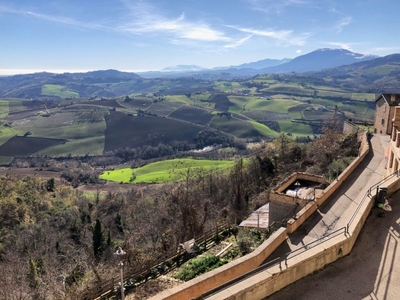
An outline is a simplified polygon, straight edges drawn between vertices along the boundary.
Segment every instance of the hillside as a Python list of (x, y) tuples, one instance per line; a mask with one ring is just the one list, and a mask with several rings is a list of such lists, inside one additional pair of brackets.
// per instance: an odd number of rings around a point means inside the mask
[(353, 64), (305, 74), (303, 75), (322, 80), (328, 85), (335, 87), (349, 88), (355, 90), (363, 91), (372, 93), (393, 92), (399, 92), (400, 68), (400, 54), (393, 54), (384, 57), (376, 58), (372, 60), (360, 62)]
[(253, 69), (265, 62), (261, 61), (255, 63), (244, 64), (234, 68), (214, 70), (183, 72), (151, 72), (143, 73), (144, 77), (134, 73), (122, 72), (115, 70), (96, 71), (84, 73), (74, 73), (54, 74), (46, 72), (31, 74), (0, 77), (0, 97), (7, 98), (45, 98), (108, 97), (115, 97), (129, 95), (135, 93), (156, 93), (171, 95), (211, 91), (215, 89), (215, 80), (242, 80), (260, 74), (280, 73), (273, 79), (282, 81), (293, 80), (300, 83), (307, 82), (317, 83), (326, 87), (336, 87), (359, 92), (368, 92), (379, 93), (396, 91), (400, 72), (400, 54), (393, 54), (385, 57), (375, 58), (371, 56), (365, 56), (344, 50), (321, 49), (294, 59), (289, 62), (273, 67), (258, 69)]
[(376, 56), (368, 55), (364, 55), (359, 53), (355, 53), (344, 49), (319, 49), (304, 55), (299, 56), (287, 63), (283, 64), (273, 67), (261, 69), (260, 72), (265, 73), (281, 73), (300, 72), (304, 72), (320, 70), (325, 69), (332, 68), (344, 65), (350, 65), (362, 61), (366, 61), (377, 58)]

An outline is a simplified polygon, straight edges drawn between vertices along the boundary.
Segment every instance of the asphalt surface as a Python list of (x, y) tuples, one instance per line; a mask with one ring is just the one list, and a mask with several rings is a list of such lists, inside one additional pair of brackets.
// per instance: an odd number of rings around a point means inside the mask
[(383, 218), (378, 215), (383, 210), (373, 209), (366, 222), (351, 253), (333, 263), (326, 266), (321, 270), (294, 283), (267, 298), (269, 300), (337, 300), (369, 299), (390, 300), (400, 300), (400, 249), (399, 245), (400, 219), (400, 191), (388, 199), (393, 210), (386, 213)]
[(274, 260), (277, 257), (284, 257), (286, 253), (304, 247), (305, 245), (317, 240), (323, 238), (329, 234), (346, 226), (355, 210), (365, 194), (370, 187), (384, 178), (386, 173), (384, 151), (388, 144), (389, 137), (379, 135), (372, 137), (370, 145), (371, 151), (354, 171), (332, 195), (307, 220), (293, 233), (289, 237), (266, 261)]
[[(400, 191), (388, 198), (393, 210), (382, 217), (382, 209), (373, 209), (364, 226), (352, 251), (349, 255), (333, 263), (326, 266), (321, 270), (298, 281), (265, 299), (272, 300), (298, 300), (305, 299), (310, 300), (329, 299), (365, 299), (396, 300), (400, 299), (400, 248), (398, 244), (400, 237)], [(369, 187), (381, 180), (386, 171), (384, 152), (389, 137), (377, 135), (371, 139), (372, 151), (335, 194), (312, 216), (282, 245), (272, 254), (269, 260), (300, 247), (333, 231), (346, 225), (354, 210)]]

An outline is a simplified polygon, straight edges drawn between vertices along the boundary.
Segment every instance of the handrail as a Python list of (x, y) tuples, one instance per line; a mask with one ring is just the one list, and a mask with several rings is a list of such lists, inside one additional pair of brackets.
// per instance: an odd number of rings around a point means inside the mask
[(346, 232), (349, 233), (349, 230), (350, 226), (354, 220), (359, 211), (367, 198), (369, 198), (366, 196), (370, 195), (370, 193), (371, 189), (369, 189), (364, 195), (362, 199), (357, 206), (356, 210), (353, 213), (346, 226)]
[(393, 177), (395, 176), (399, 177), (399, 170), (398, 170), (393, 173), (389, 175), (377, 183), (373, 185), (369, 188), (369, 192), (371, 192), (373, 188), (380, 186), (381, 184), (387, 181)]
[(346, 226), (346, 230), (348, 234), (350, 226), (354, 220), (359, 211), (367, 198), (367, 197), (371, 197), (373, 195), (371, 193), (373, 189), (380, 186), (381, 184), (386, 182), (396, 176), (399, 177), (399, 170), (398, 170), (371, 186), (368, 190), (364, 195), (362, 199), (358, 205), (356, 209), (353, 213)]
[[(290, 252), (286, 253), (285, 258), (285, 264), (287, 267), (287, 260), (291, 254), (298, 252), (300, 252), (290, 257), (291, 258), (295, 257), (306, 251), (319, 245), (323, 242), (324, 242), (340, 234), (336, 234), (342, 231), (346, 234), (346, 227), (342, 227), (324, 236), (305, 245), (301, 248), (296, 249)], [(317, 244), (313, 246), (310, 246), (315, 243)], [(319, 243), (316, 242), (321, 242)]]
[(220, 291), (225, 289), (232, 285), (242, 281), (263, 271), (269, 268), (278, 264), (281, 270), (282, 270), (281, 264), (284, 260), (287, 267), (287, 260), (290, 255), (300, 250), (304, 250), (291, 257), (292, 258), (322, 243), (320, 243), (312, 247), (309, 246), (321, 241), (324, 242), (338, 235), (337, 233), (343, 231), (346, 235), (346, 227), (343, 227), (330, 233), (318, 239), (307, 244), (303, 247), (292, 251), (287, 253), (284, 258), (278, 257), (248, 272), (233, 279), (210, 290), (204, 293), (196, 299), (204, 299), (213, 295)]
[[(400, 177), (400, 170), (398, 170), (388, 176), (377, 183), (371, 186), (365, 194), (352, 215), (347, 224), (347, 225), (305, 245), (302, 247), (287, 253), (283, 259), (279, 257), (271, 261), (256, 268), (249, 272), (244, 274), (213, 289), (208, 291), (197, 299), (205, 299), (205, 298), (215, 294), (221, 290), (225, 289), (233, 284), (241, 281), (262, 271), (279, 263), (281, 270), (281, 264), (284, 259), (287, 268), (287, 262), (288, 258), (292, 258), (313, 248), (339, 235), (337, 234), (343, 231), (345, 235), (349, 235), (349, 229), (357, 214), (368, 197), (371, 196), (371, 192), (375, 187), (379, 187), (381, 184), (386, 182), (395, 176)], [(314, 244), (317, 245), (310, 246)], [(290, 255), (294, 256), (289, 257)], [(295, 255), (292, 254), (296, 253)]]
[(273, 260), (270, 261), (265, 264), (263, 264), (256, 268), (250, 271), (220, 285), (204, 293), (199, 297), (196, 299), (204, 299), (213, 295), (219, 292), (220, 291), (225, 289), (232, 285), (245, 280), (246, 279), (259, 273), (270, 267), (274, 266), (278, 264), (281, 265), (282, 260), (281, 257), (278, 257)]

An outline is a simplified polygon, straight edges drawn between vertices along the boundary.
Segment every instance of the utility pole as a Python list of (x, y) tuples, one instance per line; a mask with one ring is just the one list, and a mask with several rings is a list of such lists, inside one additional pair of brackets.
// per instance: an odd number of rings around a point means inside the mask
[(121, 295), (121, 299), (124, 300), (124, 288), (123, 271), (123, 265), (124, 267), (123, 260), (124, 256), (126, 253), (127, 252), (123, 251), (121, 247), (118, 247), (117, 251), (114, 254), (119, 257), (120, 260), (118, 264), (120, 267), (120, 283)]

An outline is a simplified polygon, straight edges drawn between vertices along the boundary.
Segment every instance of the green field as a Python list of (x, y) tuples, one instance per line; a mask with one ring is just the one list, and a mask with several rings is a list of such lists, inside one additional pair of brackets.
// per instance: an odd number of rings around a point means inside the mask
[(193, 103), (193, 101), (191, 99), (184, 95), (172, 95), (170, 96), (166, 96), (166, 100), (170, 102), (174, 102), (187, 104), (189, 105)]
[(18, 133), (18, 131), (13, 128), (2, 126), (0, 126), (0, 145), (4, 144), (7, 141)]
[(275, 99), (271, 100), (261, 99), (256, 99), (256, 101), (252, 101), (247, 104), (246, 107), (246, 111), (261, 110), (265, 110), (272, 111), (280, 113), (287, 113), (289, 108), (302, 104), (301, 102), (295, 100), (283, 99)]
[(261, 135), (259, 131), (250, 122), (231, 118), (228, 119), (226, 116), (215, 116), (210, 122), (211, 127), (234, 136), (238, 138), (248, 138)]
[(286, 121), (278, 121), (281, 132), (287, 133), (287, 134), (291, 133), (293, 137), (302, 137), (311, 136), (313, 135), (313, 131), (311, 127), (309, 125), (305, 124), (288, 121), (284, 120)]
[(253, 124), (254, 128), (262, 135), (266, 136), (267, 137), (277, 137), (280, 135), (277, 132), (272, 130), (267, 126), (263, 124), (259, 123), (255, 121), (249, 121), (249, 123)]
[(4, 100), (0, 100), (0, 118), (4, 118), (7, 117), (7, 116), (9, 112), (9, 101)]
[(96, 136), (79, 139), (73, 139), (69, 140), (64, 144), (58, 145), (44, 150), (37, 153), (39, 155), (47, 155), (56, 157), (59, 156), (66, 156), (70, 154), (73, 155), (101, 155), (103, 152), (105, 140), (104, 135), (100, 136)]
[(42, 88), (42, 95), (57, 96), (61, 98), (73, 97), (71, 98), (79, 97), (79, 94), (76, 92), (71, 91), (67, 90), (64, 86), (60, 85), (49, 84), (45, 84)]
[[(171, 160), (162, 161), (149, 164), (142, 167), (133, 169), (129, 168), (125, 168), (111, 171), (107, 171), (100, 175), (100, 178), (105, 180), (128, 183), (130, 182), (135, 183), (155, 183), (176, 182), (187, 177), (189, 167), (190, 170), (197, 169), (209, 170), (216, 169), (225, 169), (233, 166), (235, 162), (233, 161), (211, 160), (180, 159), (173, 159)], [(137, 177), (133, 180), (133, 174)]]
[[(59, 138), (69, 140), (64, 144), (58, 145), (44, 150), (38, 153), (44, 155), (60, 156), (73, 155), (83, 155), (88, 154), (93, 155), (97, 155), (102, 153), (104, 149), (104, 143), (105, 139), (104, 134), (106, 127), (104, 119), (103, 122), (70, 124), (66, 125), (46, 125), (46, 123), (41, 123), (40, 125), (32, 126), (24, 126), (18, 127), (19, 131), (22, 132), (31, 131), (33, 137), (38, 137)], [(49, 123), (52, 121), (50, 118)]]

